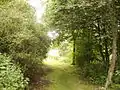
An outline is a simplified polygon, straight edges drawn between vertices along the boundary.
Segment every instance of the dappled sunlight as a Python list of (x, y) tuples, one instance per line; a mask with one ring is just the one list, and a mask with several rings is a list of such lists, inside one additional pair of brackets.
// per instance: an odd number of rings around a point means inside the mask
[(48, 53), (47, 55), (49, 56), (44, 60), (44, 64), (48, 66), (52, 69), (53, 69), (53, 71), (47, 75), (47, 79), (51, 81), (53, 83), (48, 87), (46, 87), (46, 90), (93, 90), (95, 87), (92, 85), (86, 84), (86, 82), (84, 82), (80, 80), (79, 81), (79, 76), (74, 72), (76, 71), (75, 67), (68, 62), (65, 62), (65, 59), (68, 59), (64, 57), (66, 56), (60, 56), (59, 49), (51, 49)]
[(44, 64), (50, 67), (53, 71), (47, 75), (47, 79), (51, 81), (53, 83), (48, 87), (46, 87), (46, 90), (94, 90), (95, 86), (93, 85), (91, 85), (79, 79), (79, 75), (76, 72), (76, 68), (72, 65), (71, 65), (70, 61), (72, 61), (72, 60), (69, 56), (67, 59), (66, 55), (67, 53), (65, 54), (64, 52), (64, 55), (60, 55), (60, 53), (62, 50), (58, 48), (56, 48), (49, 50), (49, 51), (47, 55), (47, 57), (44, 61)]
[(44, 62), (44, 64), (56, 66), (59, 64), (61, 63), (56, 60), (52, 59), (45, 59)]
[(60, 56), (59, 51), (59, 49), (51, 49), (48, 53), (48, 57), (52, 56), (53, 57), (59, 57)]
[(55, 39), (60, 35), (55, 31), (49, 31), (47, 35), (48, 35), (48, 38), (49, 36), (51, 40)]
[[(76, 0), (0, 0), (0, 90), (103, 90), (105, 87), (105, 90), (120, 90), (120, 17), (119, 19), (120, 11), (120, 0), (79, 0), (79, 2)], [(109, 89), (109, 85), (111, 89)]]
[(47, 57), (44, 61), (44, 64), (54, 65), (58, 65), (59, 63), (59, 61), (57, 59), (60, 57), (59, 53), (59, 49), (53, 49), (49, 50), (49, 51), (47, 55)]
[(60, 50), (57, 48), (53, 49), (52, 49), (48, 52), (47, 57), (43, 62), (45, 64), (57, 67), (61, 67), (61, 65), (64, 66), (70, 65), (70, 63), (66, 63), (65, 60), (66, 59), (65, 56), (60, 56)]

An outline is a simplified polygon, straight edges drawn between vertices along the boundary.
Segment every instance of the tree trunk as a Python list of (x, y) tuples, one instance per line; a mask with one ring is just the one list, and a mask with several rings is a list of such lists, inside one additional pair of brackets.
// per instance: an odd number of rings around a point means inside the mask
[(117, 34), (116, 29), (113, 33), (113, 45), (112, 54), (112, 58), (110, 66), (108, 72), (108, 74), (105, 86), (105, 90), (107, 90), (109, 85), (111, 84), (112, 80), (112, 78), (114, 71), (115, 66), (117, 58), (117, 44), (116, 46), (117, 40)]
[(113, 76), (116, 63), (117, 57), (117, 28), (118, 30), (116, 15), (114, 3), (115, 3), (115, 0), (107, 0), (109, 11), (110, 19), (112, 27), (113, 39), (112, 52), (112, 59), (109, 67), (108, 74), (105, 85), (105, 90), (107, 90), (109, 85), (112, 83), (112, 76)]
[(101, 36), (101, 31), (99, 23), (99, 18), (97, 22), (98, 24), (98, 28), (97, 26), (99, 37), (99, 49), (101, 56), (103, 60), (104, 62), (105, 60), (105, 58), (103, 53), (103, 49), (101, 43), (102, 43)]
[(73, 38), (73, 60), (72, 65), (75, 65), (75, 53), (76, 49), (75, 51), (76, 46), (75, 48), (75, 43), (76, 39), (74, 38)]
[(114, 0), (111, 1), (111, 0), (110, 1), (108, 0), (108, 6), (110, 10), (110, 15), (111, 19), (110, 17), (112, 26), (113, 39), (112, 52), (112, 59), (109, 67), (108, 74), (105, 85), (105, 90), (107, 90), (109, 85), (112, 83), (112, 76), (113, 76), (116, 63), (117, 57), (117, 26), (118, 28), (117, 23), (116, 15), (114, 14), (116, 14), (115, 11)]
[[(108, 37), (105, 37), (104, 41), (105, 47), (105, 65), (106, 71), (108, 71), (109, 65), (109, 57), (108, 44)], [(104, 24), (104, 28), (103, 31), (105, 35), (107, 35), (106, 30), (104, 29), (106, 29)]]
[(75, 35), (75, 30), (72, 31), (72, 37), (73, 35), (72, 39), (73, 37), (73, 58), (72, 65), (73, 65), (77, 64), (75, 63), (75, 59), (76, 55), (75, 57), (76, 45), (76, 35), (75, 37), (76, 33)]
[(105, 45), (105, 55), (106, 61), (105, 59), (106, 65), (106, 70), (108, 70), (109, 64), (109, 57), (108, 46), (108, 42), (106, 37), (104, 41)]

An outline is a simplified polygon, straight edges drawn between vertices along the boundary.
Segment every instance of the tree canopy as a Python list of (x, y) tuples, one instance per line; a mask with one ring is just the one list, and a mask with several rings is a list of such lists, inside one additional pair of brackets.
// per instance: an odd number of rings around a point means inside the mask
[[(52, 28), (56, 29), (56, 30), (59, 34), (58, 41), (63, 41), (67, 39), (68, 41), (71, 37), (71, 41), (73, 41), (73, 56), (74, 64), (77, 64), (79, 68), (80, 67), (83, 72), (80, 73), (85, 75), (82, 76), (88, 77), (93, 83), (97, 83), (104, 84), (107, 76), (107, 71), (109, 80), (107, 79), (106, 83), (109, 82), (109, 83), (106, 87), (110, 84), (111, 80), (110, 80), (112, 76), (109, 74), (114, 72), (115, 63), (117, 58), (117, 63), (119, 62), (119, 58), (116, 57), (118, 56), (119, 57), (119, 52), (116, 51), (119, 50), (119, 46), (116, 50), (117, 45), (119, 45), (119, 39), (117, 38), (117, 34), (119, 34), (119, 14), (120, 6), (119, 8), (120, 3), (119, 0), (49, 0), (47, 6), (47, 8), (45, 18), (46, 25), (51, 29)], [(119, 66), (116, 65), (115, 71), (119, 71)], [(113, 81), (115, 81), (114, 79), (117, 78), (115, 74), (114, 73)], [(109, 59), (110, 55), (112, 55), (112, 59)]]

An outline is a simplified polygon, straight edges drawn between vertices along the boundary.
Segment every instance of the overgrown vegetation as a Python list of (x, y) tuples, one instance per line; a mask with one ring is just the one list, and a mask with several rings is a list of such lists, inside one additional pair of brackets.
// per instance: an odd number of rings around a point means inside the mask
[[(115, 87), (119, 86), (120, 82), (120, 23), (120, 0), (48, 0), (47, 5), (46, 12), (43, 20), (44, 25), (36, 22), (36, 19), (34, 13), (36, 13), (34, 9), (28, 4), (27, 0), (1, 0), (0, 3), (0, 61), (0, 65), (1, 72), (0, 70), (0, 75), (4, 75), (0, 79), (0, 89), (5, 88), (9, 90), (24, 90), (28, 83), (30, 85), (33, 83), (37, 84), (41, 81), (41, 76), (43, 76), (44, 72), (42, 68), (42, 60), (46, 58), (47, 53), (52, 40), (53, 40), (53, 47), (60, 47), (60, 55), (57, 59), (62, 59), (59, 57), (64, 55), (67, 57), (65, 62), (68, 62), (72, 58), (71, 64), (77, 66), (78, 74), (92, 83), (101, 85), (105, 85), (105, 90), (107, 90), (109, 85), (115, 85)], [(51, 41), (47, 35), (49, 30), (53, 30), (55, 31), (52, 37)], [(54, 38), (55, 33), (59, 34)], [(29, 77), (29, 82), (25, 79)], [(9, 77), (7, 76), (9, 73)]]
[[(44, 71), (42, 69), (42, 60), (46, 57), (47, 49), (48, 49), (50, 40), (48, 39), (45, 28), (44, 27), (42, 24), (38, 24), (36, 23), (34, 13), (35, 13), (33, 8), (30, 7), (26, 0), (8, 0), (4, 0), (0, 1), (0, 51), (1, 55), (4, 54), (11, 57), (13, 63), (11, 65), (11, 59), (8, 63), (7, 58), (3, 58), (3, 62), (0, 63), (1, 65), (3, 64), (7, 65), (6, 66), (3, 72), (0, 72), (0, 74), (6, 72), (6, 74), (5, 78), (4, 75), (2, 78), (6, 81), (2, 81), (0, 82), (6, 85), (1, 87), (0, 88), (5, 88), (8, 90), (24, 90), (25, 86), (23, 78), (25, 77), (29, 78), (29, 84), (36, 83), (38, 83), (39, 82), (41, 77), (44, 75)], [(16, 67), (16, 65), (18, 65), (21, 67)], [(7, 75), (7, 74), (9, 74), (9, 78)], [(15, 84), (15, 89), (14, 87)], [(18, 88), (20, 87), (21, 89)], [(17, 81), (18, 79), (18, 83)]]
[(24, 78), (24, 76), (22, 72), (20, 67), (12, 63), (12, 62), (11, 58), (6, 56), (7, 55), (0, 55), (0, 89), (3, 90), (24, 90), (28, 83), (28, 79), (26, 78)]

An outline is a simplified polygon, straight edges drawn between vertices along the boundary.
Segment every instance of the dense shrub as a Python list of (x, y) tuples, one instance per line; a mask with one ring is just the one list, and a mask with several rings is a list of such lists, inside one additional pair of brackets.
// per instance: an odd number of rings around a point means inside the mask
[[(29, 78), (31, 82), (32, 81), (39, 81), (40, 78), (43, 73), (42, 68), (41, 70), (42, 65), (42, 61), (46, 56), (47, 50), (49, 46), (49, 41), (47, 35), (46, 37), (46, 32), (43, 26), (44, 25), (38, 24), (40, 25), (36, 24), (34, 16), (34, 10), (30, 7), (26, 1), (27, 0), (11, 0), (10, 2), (0, 3), (0, 42), (0, 53), (5, 53), (13, 59), (13, 63), (15, 60), (15, 63), (19, 63), (21, 67), (22, 67), (24, 72), (24, 76)], [(37, 76), (37, 80), (36, 78)]]
[(83, 38), (78, 37), (78, 39), (76, 41), (76, 62), (79, 67), (83, 67), (86, 63), (89, 63), (93, 61), (94, 60), (93, 47), (93, 43), (90, 39), (89, 41), (89, 37), (85, 36), (87, 37), (84, 36)]
[(27, 79), (25, 79), (22, 72), (21, 71), (20, 67), (16, 65), (11, 62), (11, 58), (4, 55), (0, 55), (0, 90), (24, 90), (27, 84)]
[(92, 83), (97, 84), (104, 84), (106, 79), (107, 73), (104, 67), (104, 62), (102, 60), (100, 55), (98, 54), (100, 53), (97, 53), (95, 48), (93, 47), (95, 47), (95, 43), (91, 40), (88, 40), (91, 38), (87, 37), (82, 37), (84, 38), (78, 38), (78, 40), (76, 42), (76, 60), (78, 68), (78, 73), (84, 78), (88, 80)]
[(12, 56), (15, 61), (20, 63), (23, 68), (24, 66), (24, 68), (25, 71), (24, 71), (26, 78), (27, 76), (30, 80), (30, 82), (37, 82), (39, 81), (41, 77), (44, 73), (41, 67), (42, 67), (42, 61), (46, 56), (47, 51), (49, 46), (49, 43), (47, 37), (43, 36), (37, 37), (35, 36), (28, 39), (24, 39), (21, 43), (15, 45), (13, 50), (13, 52), (11, 52)]

